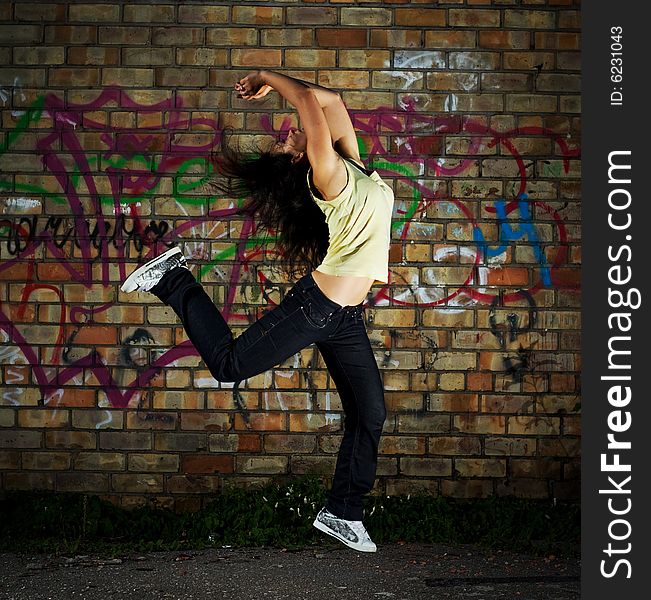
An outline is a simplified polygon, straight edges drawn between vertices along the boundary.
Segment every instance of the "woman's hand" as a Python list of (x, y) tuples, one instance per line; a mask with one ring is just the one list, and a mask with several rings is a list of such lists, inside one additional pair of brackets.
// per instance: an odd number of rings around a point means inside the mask
[(250, 73), (234, 85), (235, 89), (243, 99), (248, 100), (258, 99), (267, 95), (273, 88), (264, 82), (261, 71), (255, 71)]

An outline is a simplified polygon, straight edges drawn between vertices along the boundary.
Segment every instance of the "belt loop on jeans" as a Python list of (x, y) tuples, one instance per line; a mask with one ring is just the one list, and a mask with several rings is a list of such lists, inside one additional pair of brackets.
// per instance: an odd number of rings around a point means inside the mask
[(304, 291), (306, 291), (315, 287), (316, 287), (316, 283), (312, 277), (311, 273), (308, 273), (299, 280), (299, 287)]

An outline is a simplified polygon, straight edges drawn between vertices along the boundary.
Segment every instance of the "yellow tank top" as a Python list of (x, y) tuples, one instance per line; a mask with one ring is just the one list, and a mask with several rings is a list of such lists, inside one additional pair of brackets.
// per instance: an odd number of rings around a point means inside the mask
[(348, 175), (347, 184), (340, 194), (333, 199), (328, 201), (316, 197), (311, 181), (311, 167), (308, 171), (307, 180), (312, 198), (324, 214), (329, 231), (329, 246), (326, 256), (317, 269), (325, 274), (355, 276), (374, 278), (374, 283), (388, 283), (388, 260), (391, 231), (391, 221), (394, 199), (393, 191), (380, 177), (375, 170), (369, 175), (351, 161), (344, 159)]

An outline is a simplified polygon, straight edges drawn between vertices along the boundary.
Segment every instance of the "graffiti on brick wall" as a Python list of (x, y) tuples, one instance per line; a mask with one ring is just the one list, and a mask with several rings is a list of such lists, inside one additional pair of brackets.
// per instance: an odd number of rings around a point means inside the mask
[[(119, 89), (107, 89), (88, 104), (67, 104), (55, 94), (47, 94), (19, 116), (15, 129), (7, 134), (1, 153), (10, 152), (22, 134), (46, 117), (53, 126), (40, 135), (34, 149), (46, 170), (33, 177), (0, 180), (0, 190), (8, 190), (4, 213), (26, 213), (0, 219), (0, 277), (23, 284), (19, 298), (0, 305), (0, 328), (7, 341), (0, 362), (5, 365), (22, 362), (30, 367), (45, 402), (64, 396), (67, 385), (99, 385), (112, 407), (138, 406), (142, 390), (165, 368), (197, 353), (188, 341), (155, 353), (147, 349), (157, 335), (135, 326), (121, 346), (114, 340), (120, 359), (111, 365), (91, 342), (118, 303), (113, 291), (131, 268), (126, 259), (142, 261), (183, 240), (192, 257), (202, 263), (197, 276), (229, 284), (221, 313), (234, 324), (246, 324), (280, 299), (280, 288), (273, 283), (273, 271), (260, 264), (261, 255), (274, 254), (247, 219), (234, 236), (227, 222), (239, 214), (238, 206), (210, 196), (206, 185), (212, 174), (210, 155), (220, 144), (219, 120), (186, 112), (180, 102), (171, 98), (154, 104), (141, 104)], [(567, 261), (568, 235), (562, 218), (553, 205), (530, 197), (531, 166), (524, 161), (514, 140), (523, 135), (551, 139), (560, 160), (553, 166), (567, 172), (578, 153), (561, 135), (537, 126), (501, 132), (459, 115), (426, 115), (407, 104), (401, 108), (352, 113), (367, 163), (402, 188), (393, 224), (395, 243), (438, 241), (436, 259), (456, 258), (455, 266), (465, 272), (457, 283), (407, 278), (397, 267), (392, 270), (390, 283), (378, 289), (369, 300), (369, 305), (456, 308), (480, 303), (492, 307), (491, 330), (502, 348), (536, 325), (535, 294), (545, 287), (578, 285), (554, 276)], [(498, 189), (477, 189), (482, 180), (469, 178), (482, 149), (498, 147), (509, 159), (515, 183), (508, 196)], [(526, 245), (533, 257), (534, 280), (518, 283), (516, 270), (504, 258), (518, 244)], [(30, 302), (45, 296), (53, 307), (44, 340), (26, 316)], [(172, 198), (173, 213), (185, 219), (149, 219), (141, 210), (161, 198)], [(457, 134), (468, 143), (460, 159), (441, 158), (441, 138), (447, 134)], [(38, 259), (46, 256), (57, 260), (47, 263), (47, 279), (78, 284), (81, 290), (74, 298), (63, 297), (64, 286), (40, 282)], [(502, 323), (493, 309), (524, 301), (528, 304), (528, 322), (509, 316)], [(547, 256), (538, 231), (540, 214), (554, 230), (555, 252)], [(261, 309), (237, 309), (238, 289), (256, 289)], [(277, 136), (292, 125), (287, 118), (277, 130), (263, 120), (267, 133)], [(448, 235), (442, 236), (431, 214), (444, 214)], [(45, 200), (57, 213), (46, 218), (35, 214)], [(84, 305), (84, 294), (95, 294), (105, 302)], [(430, 180), (458, 182), (440, 192)], [(125, 123), (109, 121), (107, 109), (117, 112)], [(20, 393), (12, 393), (4, 402), (19, 403)], [(497, 231), (497, 237), (486, 235), (487, 224)], [(514, 368), (515, 377), (533, 363)], [(234, 403), (243, 407), (234, 385)], [(210, 247), (215, 240), (223, 241), (217, 251)], [(487, 216), (477, 213), (478, 200)], [(391, 349), (385, 357), (388, 365), (392, 360)], [(18, 370), (11, 384), (19, 385)]]

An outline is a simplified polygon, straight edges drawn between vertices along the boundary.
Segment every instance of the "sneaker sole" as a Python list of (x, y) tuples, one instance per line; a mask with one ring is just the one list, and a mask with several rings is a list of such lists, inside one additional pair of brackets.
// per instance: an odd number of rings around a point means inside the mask
[(120, 288), (122, 292), (129, 293), (138, 289), (138, 286), (135, 281), (139, 275), (148, 269), (160, 263), (177, 254), (181, 254), (181, 250), (177, 247), (174, 247), (164, 252), (164, 253), (149, 261), (135, 270), (127, 278), (123, 283)]
[(365, 552), (369, 553), (376, 552), (377, 549), (366, 548), (359, 545), (345, 538), (341, 537), (331, 530), (325, 525), (316, 519), (313, 523), (313, 526), (341, 542), (347, 546), (353, 549), (361, 552)]

